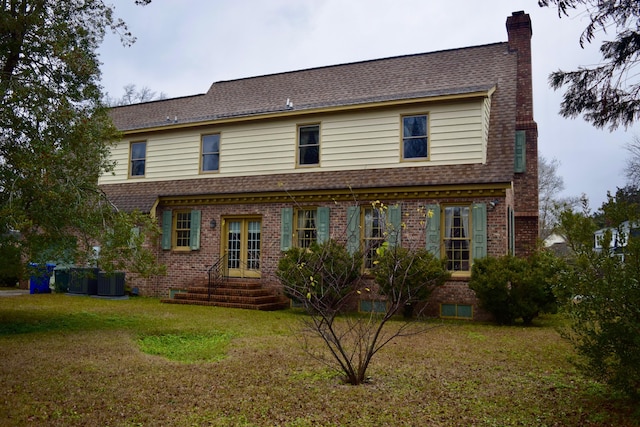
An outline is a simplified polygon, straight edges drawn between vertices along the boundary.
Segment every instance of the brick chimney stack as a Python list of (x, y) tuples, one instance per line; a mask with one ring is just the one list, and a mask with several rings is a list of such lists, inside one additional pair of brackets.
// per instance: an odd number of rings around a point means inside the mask
[(518, 97), (517, 102), (518, 106), (517, 117), (517, 122), (526, 122), (533, 121), (532, 71), (531, 58), (531, 46), (532, 28), (530, 16), (523, 11), (514, 12), (507, 19), (506, 25), (508, 34), (508, 44), (511, 51), (517, 52), (518, 58)]
[(516, 82), (517, 86), (515, 121), (515, 132), (524, 131), (526, 140), (526, 169), (524, 173), (514, 173), (513, 190), (516, 195), (514, 208), (516, 239), (516, 255), (525, 256), (529, 254), (534, 250), (538, 236), (538, 154), (538, 132), (536, 123), (533, 116), (533, 101), (531, 48), (532, 28), (530, 16), (522, 11), (517, 11), (507, 18), (506, 26), (508, 35), (508, 50), (517, 56)]

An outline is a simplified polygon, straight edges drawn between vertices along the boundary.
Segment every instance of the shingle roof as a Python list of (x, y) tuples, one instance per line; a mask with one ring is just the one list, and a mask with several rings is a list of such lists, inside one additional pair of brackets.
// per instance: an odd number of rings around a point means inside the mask
[(232, 117), (239, 117), (287, 111), (286, 100), (290, 99), (293, 104), (293, 112), (322, 108), (378, 102), (485, 91), (497, 84), (499, 79), (496, 68), (503, 64), (507, 49), (507, 42), (487, 45), (344, 64), (214, 83), (205, 94), (157, 101), (113, 108), (111, 112), (115, 125), (123, 131), (174, 125), (178, 123), (194, 123)]
[(138, 208), (148, 212), (157, 197), (188, 195), (276, 192), (304, 189), (327, 190), (355, 187), (406, 187), (421, 185), (508, 183), (513, 180), (513, 140), (515, 132), (517, 79), (517, 57), (504, 42), (480, 46), (346, 64), (214, 83), (205, 94), (113, 108), (112, 116), (117, 127), (122, 131), (171, 126), (179, 124), (206, 122), (229, 117), (239, 117), (287, 111), (285, 103), (288, 97), (294, 103), (293, 114), (320, 108), (446, 95), (472, 93), (496, 88), (491, 98), (491, 111), (486, 164), (435, 166), (360, 171), (297, 173), (262, 176), (230, 177), (217, 176), (213, 179), (192, 179), (156, 182), (137, 181), (130, 183), (103, 185), (103, 189), (118, 206), (126, 210)]

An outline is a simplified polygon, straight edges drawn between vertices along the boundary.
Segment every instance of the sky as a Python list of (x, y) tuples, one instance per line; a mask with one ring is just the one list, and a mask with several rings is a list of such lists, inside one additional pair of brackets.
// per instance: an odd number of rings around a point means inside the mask
[[(548, 84), (548, 74), (559, 69), (567, 71), (600, 63), (599, 42), (580, 48), (579, 37), (588, 22), (588, 15), (581, 11), (560, 19), (555, 8), (540, 8), (535, 0), (195, 0), (154, 0), (147, 6), (134, 6), (134, 0), (113, 0), (116, 14), (126, 22), (137, 40), (131, 47), (124, 47), (116, 35), (108, 34), (99, 50), (104, 91), (114, 98), (121, 97), (127, 84), (149, 88), (170, 98), (205, 93), (213, 82), (403, 55), (420, 53), (507, 41), (506, 20), (512, 12), (523, 10), (531, 16), (533, 30), (532, 47), (534, 115), (539, 131), (539, 153), (549, 160), (556, 159), (560, 164), (558, 175), (564, 179), (565, 189), (559, 196), (588, 196), (592, 210), (600, 207), (608, 192), (625, 185), (624, 168), (628, 153), (625, 147), (637, 134), (640, 138), (640, 124), (613, 132), (595, 128), (581, 118), (565, 119), (558, 114), (563, 90), (553, 91)], [(613, 38), (614, 32), (601, 36)]]

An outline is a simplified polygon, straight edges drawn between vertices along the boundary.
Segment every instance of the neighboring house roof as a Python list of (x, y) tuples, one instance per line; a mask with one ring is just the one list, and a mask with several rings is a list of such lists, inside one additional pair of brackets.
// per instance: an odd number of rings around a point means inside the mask
[(134, 130), (173, 125), (177, 123), (194, 123), (288, 111), (285, 100), (290, 99), (296, 112), (315, 109), (390, 101), (480, 92), (486, 92), (500, 83), (505, 71), (513, 70), (511, 77), (515, 78), (514, 58), (506, 58), (507, 42), (487, 45), (352, 63), (213, 83), (206, 94), (163, 100), (112, 108), (111, 114), (115, 124), (121, 131)]

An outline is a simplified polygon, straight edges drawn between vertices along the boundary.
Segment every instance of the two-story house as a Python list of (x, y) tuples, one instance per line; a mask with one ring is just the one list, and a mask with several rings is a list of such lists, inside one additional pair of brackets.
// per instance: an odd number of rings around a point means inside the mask
[[(525, 254), (535, 246), (538, 222), (537, 159), (537, 126), (533, 118), (530, 16), (520, 11), (507, 18), (507, 42), (316, 68), (215, 83), (204, 94), (113, 108), (112, 118), (124, 137), (111, 152), (117, 164), (114, 174), (101, 177), (100, 184), (112, 201), (122, 209), (147, 211), (156, 217), (164, 233), (157, 249), (158, 260), (168, 266), (168, 276), (146, 281), (128, 278), (144, 294), (168, 295), (170, 287), (184, 287), (203, 282), (208, 268), (223, 259), (227, 276), (256, 278), (273, 283), (278, 260), (285, 249), (331, 238), (343, 241), (350, 250), (364, 249), (365, 265), (370, 267), (376, 245), (385, 238), (384, 223), (402, 224), (396, 244), (425, 247), (446, 260), (453, 279), (433, 295), (433, 314), (471, 318), (477, 300), (467, 284), (473, 260), (488, 255)], [(386, 219), (371, 206), (376, 200), (389, 206)]]

